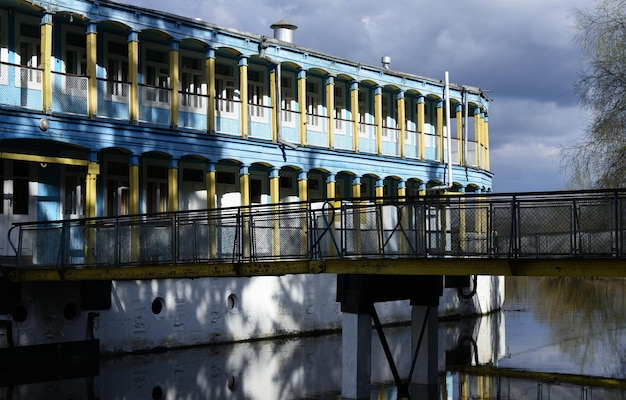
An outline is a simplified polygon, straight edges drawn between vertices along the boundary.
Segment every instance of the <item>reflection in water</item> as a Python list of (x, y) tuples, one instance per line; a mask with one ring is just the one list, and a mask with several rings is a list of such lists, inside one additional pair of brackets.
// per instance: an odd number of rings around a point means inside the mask
[[(536, 331), (534, 336), (542, 335), (542, 340), (534, 343), (543, 347), (535, 349), (529, 347), (524, 350), (536, 356), (543, 354), (535, 362), (528, 366), (534, 370), (619, 378), (623, 379), (626, 375), (626, 279), (539, 278), (518, 278), (509, 280), (506, 305), (507, 318), (517, 325), (530, 326)], [(515, 334), (513, 327), (507, 328), (508, 337)], [(553, 362), (543, 362), (548, 355), (554, 358)], [(528, 310), (528, 313), (513, 312), (516, 310)], [(533, 346), (533, 341), (529, 341), (529, 346)]]
[[(530, 279), (532, 278), (509, 279), (504, 311), (482, 318), (439, 322), (439, 352), (440, 390), (438, 399), (452, 400), (471, 399), (551, 400), (626, 399), (626, 321), (625, 280)], [(206, 347), (105, 359), (101, 360), (99, 374), (92, 377), (0, 387), (0, 399), (34, 398), (113, 399), (339, 399), (341, 383), (341, 335), (332, 335), (275, 341), (265, 341)], [(378, 339), (374, 333), (372, 343), (372, 399), (392, 400), (397, 398), (392, 375)], [(401, 326), (384, 329), (401, 377), (406, 377), (410, 368), (410, 327)]]

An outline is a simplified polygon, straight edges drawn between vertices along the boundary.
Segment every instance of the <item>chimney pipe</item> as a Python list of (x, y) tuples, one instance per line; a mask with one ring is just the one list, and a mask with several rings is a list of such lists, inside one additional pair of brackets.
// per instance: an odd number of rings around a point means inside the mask
[(280, 21), (276, 22), (269, 27), (274, 30), (274, 38), (278, 40), (290, 43), (293, 43), (293, 33), (297, 28), (297, 26), (286, 21), (282, 19)]

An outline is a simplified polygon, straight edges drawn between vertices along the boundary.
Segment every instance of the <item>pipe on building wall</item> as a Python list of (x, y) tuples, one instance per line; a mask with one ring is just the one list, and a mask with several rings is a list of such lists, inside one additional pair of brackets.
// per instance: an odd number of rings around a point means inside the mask
[(447, 146), (447, 181), (442, 185), (433, 187), (428, 190), (445, 190), (449, 189), (453, 187), (452, 170), (452, 145), (450, 127), (450, 107), (449, 84), (449, 75), (448, 71), (445, 71), (444, 76), (444, 98), (445, 120), (445, 124), (443, 132), (446, 136)]
[(297, 150), (297, 145), (287, 141), (282, 138), (282, 95), (281, 88), (282, 84), (281, 79), (281, 62), (264, 53), (269, 46), (264, 37), (263, 39), (259, 44), (259, 57), (271, 63), (276, 66), (276, 90), (277, 120), (276, 127), (277, 141), (279, 145), (288, 147), (293, 150)]

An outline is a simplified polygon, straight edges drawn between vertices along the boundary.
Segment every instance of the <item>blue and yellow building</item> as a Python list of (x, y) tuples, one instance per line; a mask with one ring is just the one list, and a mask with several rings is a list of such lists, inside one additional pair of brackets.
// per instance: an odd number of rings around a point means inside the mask
[(0, 171), (2, 194), (0, 205), (0, 256), (8, 264), (14, 254), (5, 236), (14, 222), (52, 220), (198, 209), (316, 199), (385, 196), (412, 196), (443, 188), (455, 192), (490, 192), (492, 184), (489, 161), (488, 120), (489, 98), (477, 87), (450, 83), (447, 97), (443, 77), (431, 79), (390, 69), (385, 56), (381, 66), (372, 66), (302, 47), (292, 41), (296, 27), (282, 20), (273, 25), (273, 37), (239, 31), (210, 23), (108, 1), (86, 0), (0, 0)]

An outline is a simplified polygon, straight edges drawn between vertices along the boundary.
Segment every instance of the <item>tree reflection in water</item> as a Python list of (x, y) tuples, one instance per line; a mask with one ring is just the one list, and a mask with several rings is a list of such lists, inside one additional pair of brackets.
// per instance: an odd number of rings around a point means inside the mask
[(526, 308), (531, 311), (537, 323), (545, 324), (549, 327), (552, 342), (544, 345), (558, 345), (562, 357), (567, 357), (569, 362), (580, 367), (575, 373), (605, 377), (624, 378), (626, 374), (626, 278), (576, 278), (572, 277), (550, 278), (537, 278), (519, 277), (507, 279), (507, 300), (504, 308)]

